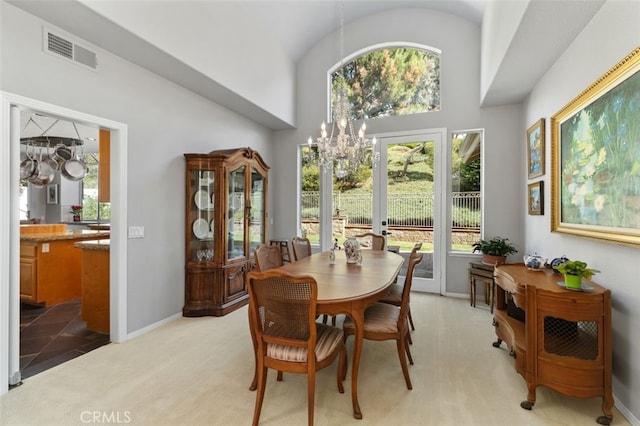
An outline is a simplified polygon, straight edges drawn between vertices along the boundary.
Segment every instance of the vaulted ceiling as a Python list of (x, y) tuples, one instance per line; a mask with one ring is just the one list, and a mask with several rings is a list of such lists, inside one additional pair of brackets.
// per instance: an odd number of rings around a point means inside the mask
[[(213, 79), (196, 71), (176, 58), (169, 55), (157, 46), (153, 46), (96, 12), (97, 4), (102, 10), (132, 7), (159, 8), (171, 5), (185, 14), (165, 30), (169, 33), (185, 35), (189, 21), (183, 18), (204, 10), (219, 23), (239, 18), (249, 20), (256, 37), (264, 35), (280, 44), (281, 50), (294, 64), (321, 39), (339, 29), (340, 3), (333, 0), (247, 0), (157, 1), (65, 0), (4, 0), (65, 30), (173, 81), (272, 129), (283, 129), (291, 126)], [(503, 26), (497, 17), (509, 16), (520, 21), (507, 23), (506, 40), (501, 41), (501, 47), (492, 76), (482, 76), (487, 82), (481, 95), (482, 106), (493, 106), (522, 102), (533, 87), (588, 23), (606, 0), (344, 0), (343, 7), (345, 24), (371, 14), (395, 8), (418, 7), (457, 15), (478, 25)], [(197, 34), (215, 38), (223, 36), (221, 26), (210, 25), (210, 28), (198, 28)], [(483, 50), (492, 49), (490, 37), (486, 36), (487, 40), (482, 40)], [(155, 25), (153, 13), (149, 13), (149, 23)], [(515, 7), (517, 13), (503, 14), (502, 9), (513, 11)], [(487, 33), (483, 27), (483, 39)]]

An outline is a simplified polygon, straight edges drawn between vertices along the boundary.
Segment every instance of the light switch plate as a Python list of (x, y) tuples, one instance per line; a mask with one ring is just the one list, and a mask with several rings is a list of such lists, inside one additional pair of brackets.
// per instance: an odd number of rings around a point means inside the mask
[(132, 239), (135, 238), (143, 238), (144, 236), (144, 227), (142, 226), (130, 226), (128, 229), (128, 238)]

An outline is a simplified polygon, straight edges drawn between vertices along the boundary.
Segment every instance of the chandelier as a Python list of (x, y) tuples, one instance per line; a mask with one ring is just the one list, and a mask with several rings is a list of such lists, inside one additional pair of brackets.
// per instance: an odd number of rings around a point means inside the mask
[[(340, 16), (340, 67), (337, 82), (337, 88), (333, 102), (332, 113), (331, 130), (329, 134), (325, 122), (321, 124), (320, 137), (316, 138), (318, 162), (326, 173), (333, 166), (335, 176), (340, 179), (344, 178), (350, 173), (355, 173), (359, 167), (365, 163), (368, 149), (371, 148), (371, 154), (372, 166), (376, 166), (380, 155), (375, 151), (376, 137), (370, 140), (365, 137), (366, 124), (363, 122), (357, 134), (354, 131), (353, 124), (350, 120), (351, 110), (346, 89), (347, 83), (344, 72), (344, 7), (341, 1)], [(308, 143), (309, 156), (313, 159), (312, 146), (313, 140), (309, 136)]]

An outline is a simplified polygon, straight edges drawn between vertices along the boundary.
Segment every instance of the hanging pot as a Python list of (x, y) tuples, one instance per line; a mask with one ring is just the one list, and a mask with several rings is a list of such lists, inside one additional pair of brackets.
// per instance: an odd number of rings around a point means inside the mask
[(42, 147), (40, 150), (40, 159), (37, 163), (36, 172), (29, 180), (30, 183), (38, 187), (41, 187), (49, 183), (54, 179), (55, 173), (55, 168), (51, 167), (51, 165), (45, 161), (42, 160)]
[(58, 163), (58, 168), (62, 167), (64, 163), (72, 158), (72, 152), (70, 148), (63, 144), (58, 144), (54, 149), (53, 153), (51, 158)]
[(28, 179), (32, 178), (35, 174), (37, 169), (37, 160), (34, 159), (32, 153), (29, 152), (29, 144), (26, 147), (26, 158), (21, 162), (20, 167), (20, 179)]
[(50, 168), (55, 172), (59, 167), (58, 163), (50, 156), (46, 156), (42, 161), (47, 164), (49, 168)]
[(47, 139), (46, 157), (41, 161), (45, 162), (54, 172), (59, 168), (57, 161), (52, 158), (52, 154), (49, 151), (52, 145), (52, 143), (49, 139), (49, 137), (46, 137)]
[(84, 160), (83, 160), (81, 155), (75, 155), (75, 145), (72, 150), (73, 154), (72, 158), (64, 162), (61, 168), (61, 174), (69, 180), (75, 181), (79, 181), (83, 179), (87, 175), (88, 171), (88, 166)]

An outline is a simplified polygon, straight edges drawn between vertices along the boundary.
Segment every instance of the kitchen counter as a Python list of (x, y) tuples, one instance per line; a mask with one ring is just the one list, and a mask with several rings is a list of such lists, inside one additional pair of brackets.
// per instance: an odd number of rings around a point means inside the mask
[(46, 242), (70, 240), (85, 240), (109, 238), (110, 234), (110, 231), (86, 230), (69, 230), (65, 232), (42, 233), (32, 234), (21, 234), (20, 238), (21, 242), (34, 242), (32, 243)]
[(107, 239), (111, 236), (108, 231), (68, 230), (65, 224), (43, 225), (24, 225), (20, 227), (20, 298), (21, 302), (48, 306), (80, 298), (82, 273), (81, 260), (83, 251), (74, 246), (78, 242)]
[(105, 251), (110, 251), (110, 239), (101, 239), (99, 240), (94, 240), (75, 242), (74, 246), (78, 248), (90, 250)]
[(74, 245), (81, 253), (81, 316), (86, 322), (88, 329), (109, 335), (110, 327), (110, 274), (109, 239), (77, 241)]

